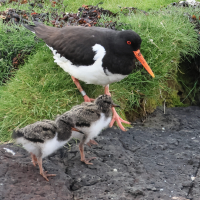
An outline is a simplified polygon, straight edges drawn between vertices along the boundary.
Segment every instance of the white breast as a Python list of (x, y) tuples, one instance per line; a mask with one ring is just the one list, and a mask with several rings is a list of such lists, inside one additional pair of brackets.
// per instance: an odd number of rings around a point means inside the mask
[(117, 82), (125, 78), (128, 75), (114, 74), (113, 74), (106, 69), (106, 75), (104, 72), (102, 65), (102, 60), (106, 53), (105, 49), (102, 45), (97, 44), (92, 47), (92, 48), (95, 53), (96, 51), (96, 53), (94, 57), (94, 61), (95, 61), (93, 65), (85, 66), (77, 66), (72, 64), (72, 62), (63, 57), (61, 57), (59, 53), (51, 47), (49, 47), (52, 51), (54, 55), (54, 62), (56, 62), (63, 70), (67, 72), (72, 76), (73, 76), (79, 80), (83, 81), (88, 84), (93, 84), (106, 86), (105, 85), (115, 82)]
[(16, 142), (22, 144), (25, 149), (29, 152), (35, 154), (38, 158), (42, 153), (42, 158), (43, 158), (51, 154), (57, 150), (58, 149), (65, 145), (69, 140), (70, 139), (63, 141), (58, 141), (57, 138), (57, 132), (55, 136), (55, 137), (44, 142), (45, 143), (33, 142), (29, 141), (22, 137), (17, 139), (16, 138)]
[[(85, 142), (85, 144), (89, 142), (89, 140), (94, 138), (97, 137), (104, 128), (108, 127), (109, 123), (110, 123), (112, 118), (110, 117), (106, 118), (105, 115), (106, 114), (101, 113), (101, 115), (100, 119), (92, 123), (90, 127), (82, 127), (84, 128), (76, 127), (81, 130), (86, 134), (87, 134), (87, 138)], [(79, 139), (81, 138), (82, 140), (83, 134), (77, 134), (77, 138), (76, 135), (72, 133), (72, 137), (76, 137), (75, 138)]]
[(55, 136), (53, 139), (48, 140), (43, 143), (40, 144), (42, 151), (42, 158), (43, 158), (51, 154), (66, 144), (69, 140), (70, 139), (63, 141), (58, 141), (57, 134), (57, 132)]

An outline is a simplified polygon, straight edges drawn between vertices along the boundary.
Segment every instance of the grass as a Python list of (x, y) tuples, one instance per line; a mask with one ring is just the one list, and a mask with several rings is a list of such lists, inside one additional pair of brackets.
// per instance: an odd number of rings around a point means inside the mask
[(158, 1), (152, 0), (122, 0), (124, 1), (118, 0), (102, 0), (104, 1), (96, 0), (78, 0), (74, 1), (68, 0), (64, 0), (64, 4), (69, 6), (66, 8), (70, 11), (76, 12), (79, 7), (84, 4), (87, 5), (96, 5), (101, 2), (103, 2), (103, 4), (99, 6), (101, 6), (105, 9), (107, 9), (113, 12), (117, 12), (119, 11), (119, 7), (135, 7), (147, 11), (153, 9), (158, 9), (167, 5), (175, 1), (171, 0), (156, 0)]
[[(152, 0), (123, 0), (125, 1), (117, 0), (101, 0), (103, 1), (97, 0), (78, 0), (74, 1), (70, 0), (64, 0), (63, 3), (65, 7), (66, 5), (66, 12), (74, 12), (76, 13), (80, 7), (84, 4), (85, 5), (96, 5), (100, 3), (101, 2), (104, 4), (98, 6), (100, 7), (104, 7), (102, 8), (107, 9), (113, 12), (118, 12), (120, 7), (136, 7), (143, 10), (148, 11), (154, 9), (152, 10), (158, 9), (167, 5), (175, 1), (171, 0), (156, 0), (158, 1)], [(9, 7), (21, 9), (26, 9), (30, 6), (27, 4), (18, 4), (14, 2), (15, 3), (10, 4), (9, 3)], [(51, 6), (51, 5), (49, 2), (49, 0), (44, 1), (46, 2), (46, 5), (44, 9), (48, 10)], [(8, 5), (3, 5), (0, 7), (0, 11), (1, 11), (5, 10), (8, 6)], [(34, 10), (36, 12), (41, 9), (35, 7)], [(56, 5), (55, 9), (57, 7)]]
[[(131, 29), (136, 31), (141, 37), (143, 41), (141, 51), (156, 76), (153, 80), (148, 73), (141, 67), (136, 70), (125, 79), (118, 83), (111, 84), (110, 89), (115, 102), (122, 106), (122, 112), (130, 111), (141, 106), (141, 98), (144, 105), (148, 105), (151, 99), (157, 102), (167, 91), (167, 94), (172, 93), (172, 89), (167, 86), (167, 82), (175, 78), (179, 63), (182, 58), (198, 52), (198, 45), (197, 41), (198, 35), (194, 29), (194, 25), (190, 23), (187, 17), (183, 16), (184, 9), (178, 9), (172, 8), (168, 10), (162, 9), (158, 12), (153, 11), (147, 16), (142, 13), (133, 14), (126, 16), (120, 15), (117, 19), (118, 29)], [(43, 42), (36, 45), (35, 50), (25, 63), (17, 72), (15, 77), (10, 80), (7, 85), (0, 87), (0, 141), (9, 141), (12, 130), (17, 127), (22, 127), (26, 125), (42, 119), (52, 119), (57, 115), (69, 110), (73, 105), (81, 103), (83, 100), (77, 89), (71, 79), (72, 78), (53, 62), (52, 54)], [(88, 85), (81, 83), (84, 89), (90, 97), (94, 98), (103, 93), (103, 87), (92, 85)], [(105, 16), (104, 20), (117, 20)]]
[(0, 20), (0, 39), (1, 37), (0, 44), (0, 85), (2, 85), (5, 80), (9, 79), (9, 77), (12, 73), (14, 69), (13, 66), (13, 58), (17, 56), (19, 53), (23, 56), (25, 54), (29, 54), (33, 49), (36, 43), (34, 39), (34, 35), (29, 31), (23, 27), (19, 29), (17, 26), (9, 25), (11, 24), (4, 25)]

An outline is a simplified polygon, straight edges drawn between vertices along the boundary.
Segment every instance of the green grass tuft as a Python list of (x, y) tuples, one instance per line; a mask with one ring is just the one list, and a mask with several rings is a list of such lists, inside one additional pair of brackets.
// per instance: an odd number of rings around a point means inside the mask
[(14, 69), (13, 66), (13, 58), (17, 56), (19, 53), (23, 57), (28, 54), (33, 50), (36, 43), (34, 40), (34, 35), (29, 31), (23, 27), (20, 28), (20, 32), (18, 26), (12, 25), (9, 23), (5, 25), (0, 21), (0, 49), (0, 85), (2, 85), (5, 80), (9, 79), (9, 77)]

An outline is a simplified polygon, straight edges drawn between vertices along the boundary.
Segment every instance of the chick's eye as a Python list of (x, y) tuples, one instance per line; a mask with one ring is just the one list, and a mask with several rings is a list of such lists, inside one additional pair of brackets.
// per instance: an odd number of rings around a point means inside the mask
[(127, 44), (130, 45), (131, 45), (131, 41), (127, 41)]

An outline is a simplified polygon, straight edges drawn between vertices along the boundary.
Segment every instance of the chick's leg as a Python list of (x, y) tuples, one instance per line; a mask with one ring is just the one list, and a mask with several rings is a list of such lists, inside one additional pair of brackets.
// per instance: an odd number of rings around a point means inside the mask
[(79, 148), (81, 156), (81, 161), (85, 163), (85, 164), (92, 165), (94, 164), (92, 163), (89, 162), (89, 161), (96, 158), (97, 157), (93, 157), (88, 159), (85, 158), (84, 149), (84, 144), (82, 141), (79, 145)]
[(48, 174), (46, 173), (48, 172), (43, 170), (42, 162), (42, 158), (41, 157), (37, 159), (38, 161), (39, 168), (40, 170), (40, 174), (48, 181), (50, 180), (46, 177), (48, 177), (56, 176), (56, 174)]
[(36, 166), (37, 164), (37, 157), (34, 155), (36, 154), (30, 153), (31, 155), (33, 165)]

